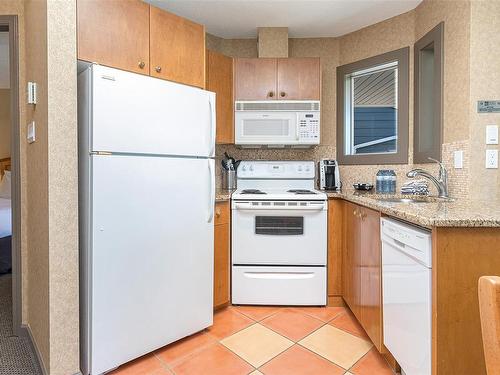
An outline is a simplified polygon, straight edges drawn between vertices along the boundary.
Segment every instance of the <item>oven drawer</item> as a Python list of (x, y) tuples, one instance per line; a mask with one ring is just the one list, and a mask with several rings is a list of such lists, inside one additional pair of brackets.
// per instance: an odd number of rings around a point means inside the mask
[(232, 304), (279, 305), (326, 305), (327, 298), (326, 283), (326, 267), (274, 267), (252, 266), (233, 266), (232, 271)]

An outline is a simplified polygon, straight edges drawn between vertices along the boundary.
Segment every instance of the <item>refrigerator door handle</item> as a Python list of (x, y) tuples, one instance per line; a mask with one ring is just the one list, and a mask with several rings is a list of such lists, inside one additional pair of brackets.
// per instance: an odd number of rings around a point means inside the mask
[(209, 213), (207, 221), (208, 223), (212, 222), (214, 216), (215, 196), (215, 181), (213, 164), (216, 162), (212, 159), (209, 159), (208, 162), (210, 185), (209, 204), (208, 211)]
[(209, 156), (210, 157), (214, 156), (215, 151), (216, 133), (216, 125), (214, 119), (215, 115), (211, 96), (209, 96), (208, 100), (209, 106), (210, 128), (210, 134), (209, 143), (210, 141), (209, 147), (210, 151)]

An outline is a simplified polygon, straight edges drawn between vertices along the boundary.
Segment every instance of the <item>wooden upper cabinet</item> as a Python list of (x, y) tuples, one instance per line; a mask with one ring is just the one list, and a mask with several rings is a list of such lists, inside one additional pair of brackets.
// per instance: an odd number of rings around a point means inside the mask
[(149, 5), (139, 0), (105, 1), (101, 0), (77, 0), (77, 23), (78, 59), (143, 74), (149, 74)]
[(233, 82), (233, 58), (207, 49), (206, 60), (206, 89), (216, 93), (216, 143), (221, 144), (230, 144), (234, 143), (234, 115)]
[(278, 61), (278, 99), (285, 100), (320, 100), (321, 90), (321, 83), (320, 58), (280, 58)]
[(277, 77), (277, 60), (273, 58), (239, 58), (235, 60), (235, 100), (271, 100), (276, 98), (277, 84), (276, 75)]
[(205, 88), (205, 33), (204, 26), (152, 6), (150, 8), (150, 22), (149, 26), (150, 34), (150, 75), (161, 78), (193, 86)]
[(320, 100), (321, 90), (321, 81), (320, 58), (240, 58), (235, 60), (235, 100)]

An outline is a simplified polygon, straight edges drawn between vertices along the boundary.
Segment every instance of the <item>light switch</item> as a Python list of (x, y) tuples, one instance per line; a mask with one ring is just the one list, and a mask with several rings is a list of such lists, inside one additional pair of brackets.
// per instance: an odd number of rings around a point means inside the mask
[(487, 149), (486, 152), (486, 168), (491, 169), (497, 169), (498, 167), (498, 150), (492, 149)]
[(28, 104), (35, 104), (36, 106), (37, 100), (37, 86), (36, 82), (28, 82), (27, 85), (27, 92), (28, 96), (27, 100)]
[(28, 124), (27, 135), (27, 139), (30, 144), (34, 142), (35, 142), (36, 138), (35, 131), (35, 121), (33, 121)]
[(493, 145), (498, 144), (498, 126), (496, 125), (487, 125), (486, 128), (486, 144), (489, 145)]
[(462, 169), (463, 167), (463, 151), (461, 150), (459, 151), (455, 151), (454, 154), (454, 168), (457, 169)]

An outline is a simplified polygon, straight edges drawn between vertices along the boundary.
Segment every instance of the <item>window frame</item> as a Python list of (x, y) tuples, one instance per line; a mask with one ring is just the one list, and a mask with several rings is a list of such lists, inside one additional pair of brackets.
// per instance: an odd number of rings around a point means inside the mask
[[(405, 47), (400, 49), (389, 52), (344, 65), (337, 67), (337, 152), (337, 159), (340, 164), (349, 165), (395, 164), (408, 164), (408, 147), (409, 143), (408, 139), (409, 129), (409, 47)], [(348, 155), (345, 154), (345, 129), (344, 116), (346, 104), (345, 97), (345, 76), (352, 73), (391, 63), (392, 62), (397, 62), (397, 101), (398, 105), (397, 126), (397, 153), (379, 153)]]

